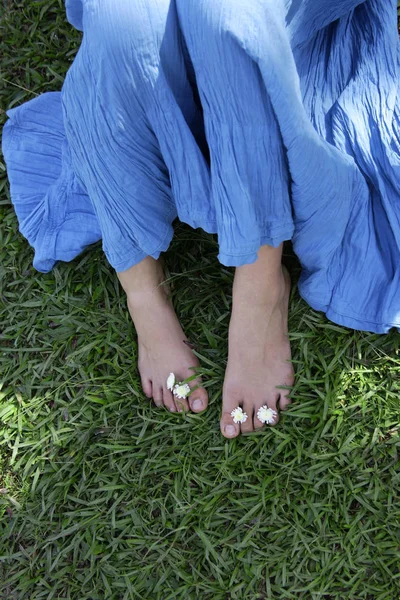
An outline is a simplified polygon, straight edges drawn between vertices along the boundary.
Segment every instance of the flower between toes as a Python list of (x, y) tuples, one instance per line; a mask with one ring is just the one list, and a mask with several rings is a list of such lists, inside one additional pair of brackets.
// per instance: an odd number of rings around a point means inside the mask
[(274, 423), (277, 415), (277, 412), (266, 405), (265, 405), (258, 409), (257, 416), (260, 422), (270, 424)]
[(247, 414), (243, 411), (241, 407), (237, 407), (230, 413), (233, 418), (234, 423), (244, 423), (247, 419), (248, 418)]
[(180, 382), (176, 383), (176, 378), (174, 373), (170, 373), (167, 379), (166, 385), (168, 390), (172, 391), (174, 396), (180, 399), (186, 399), (189, 394), (190, 394), (191, 390), (190, 386), (186, 383)]
[(189, 394), (191, 390), (190, 385), (186, 384), (179, 383), (174, 386), (173, 391), (174, 396), (175, 396), (180, 399), (186, 399), (186, 398)]

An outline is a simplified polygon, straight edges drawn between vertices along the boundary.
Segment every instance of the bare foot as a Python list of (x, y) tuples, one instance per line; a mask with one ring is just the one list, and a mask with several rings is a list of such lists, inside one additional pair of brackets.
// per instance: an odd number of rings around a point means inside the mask
[[(279, 409), (285, 409), (291, 402), (288, 396), (290, 390), (276, 388), (277, 385), (292, 386), (294, 381), (294, 372), (292, 363), (287, 360), (291, 358), (291, 352), (287, 324), (290, 289), (290, 275), (283, 265), (269, 274), (268, 284), (263, 286), (252, 279), (247, 278), (251, 283), (246, 290), (246, 280), (237, 282), (237, 270), (235, 277), (232, 314), (229, 331), (229, 355), (223, 390), (223, 407), (220, 425), (222, 434), (229, 438), (235, 437), (241, 432), (250, 432), (265, 426), (257, 417), (258, 409), (265, 405), (276, 413), (267, 412), (272, 418), (271, 426), (279, 421)], [(247, 420), (240, 424), (234, 423), (231, 413), (239, 405), (247, 415)]]
[[(118, 275), (127, 295), (127, 303), (138, 337), (139, 353), (138, 364), (143, 390), (146, 396), (153, 399), (158, 407), (164, 406), (172, 412), (181, 412), (190, 408), (193, 412), (200, 412), (206, 409), (208, 402), (206, 389), (199, 387), (193, 391), (187, 399), (178, 399), (167, 387), (167, 379), (170, 373), (174, 373), (178, 382), (194, 375), (195, 371), (190, 368), (199, 366), (199, 362), (186, 342), (188, 341), (181, 327), (168, 294), (168, 288), (164, 282), (164, 273), (160, 262), (148, 257), (139, 265)], [(191, 388), (201, 385), (201, 378), (196, 378), (189, 383)]]

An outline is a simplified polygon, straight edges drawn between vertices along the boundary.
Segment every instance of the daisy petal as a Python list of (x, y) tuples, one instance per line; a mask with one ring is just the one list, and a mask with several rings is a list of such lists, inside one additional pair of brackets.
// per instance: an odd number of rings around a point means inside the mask
[(171, 391), (173, 390), (175, 383), (175, 377), (174, 373), (170, 373), (170, 374), (167, 380), (167, 389)]

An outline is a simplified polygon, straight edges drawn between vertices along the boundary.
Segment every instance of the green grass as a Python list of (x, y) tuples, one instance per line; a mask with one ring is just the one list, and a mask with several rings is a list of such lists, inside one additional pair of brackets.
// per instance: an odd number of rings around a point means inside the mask
[[(298, 599), (315, 600), (394, 600), (400, 598), (400, 522), (399, 417), (400, 367), (399, 334), (377, 335), (338, 327), (302, 302), (296, 288), (300, 267), (287, 243), (284, 256), (293, 278), (289, 325), (296, 373), (294, 403), (277, 427), (228, 442), (220, 436), (218, 422), (223, 377), (227, 354), (227, 337), (233, 270), (219, 265), (215, 237), (179, 224), (166, 260), (174, 285), (174, 302), (190, 340), (195, 343), (212, 400), (206, 415), (173, 415), (153, 408), (141, 393), (136, 366), (136, 341), (119, 284), (98, 243), (71, 263), (60, 263), (51, 274), (41, 275), (31, 267), (33, 252), (17, 230), (17, 221), (9, 200), (4, 164), (0, 162), (2, 177), (0, 181), (0, 376), (0, 599), (15, 600), (61, 599), (86, 600), (154, 599), (215, 600)], [(79, 45), (80, 35), (65, 22), (62, 1), (2, 0), (0, 40), (0, 106), (4, 110), (45, 91), (58, 89)]]

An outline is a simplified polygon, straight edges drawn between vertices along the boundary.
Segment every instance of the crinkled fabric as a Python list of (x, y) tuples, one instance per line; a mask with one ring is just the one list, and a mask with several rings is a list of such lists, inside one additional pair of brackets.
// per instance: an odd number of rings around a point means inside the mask
[(302, 266), (299, 293), (314, 309), (324, 311), (331, 321), (356, 329), (386, 334), (393, 326), (400, 332), (400, 139), (399, 47), (396, 0), (200, 0), (66, 0), (67, 17), (74, 26), (83, 31), (83, 41), (60, 92), (46, 93), (10, 111), (3, 133), (3, 147), (13, 200), (21, 231), (35, 250), (34, 267), (47, 273), (58, 260), (71, 260), (90, 244), (100, 239), (110, 264), (118, 271), (126, 270), (148, 255), (156, 258), (169, 246), (174, 218), (218, 235), (220, 262), (231, 267), (255, 262), (261, 244), (276, 246), (290, 238)]
[(70, 23), (78, 30), (83, 31), (83, 7), (82, 0), (65, 0), (66, 12), (67, 18)]

